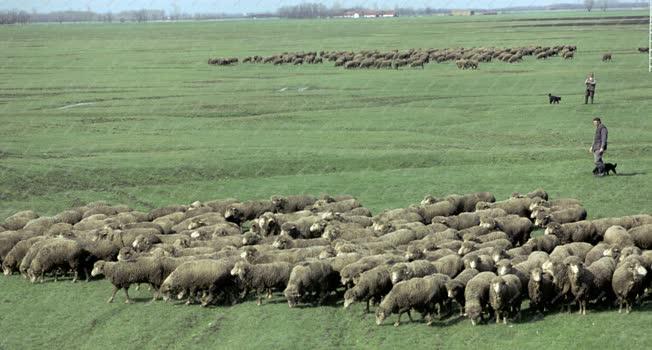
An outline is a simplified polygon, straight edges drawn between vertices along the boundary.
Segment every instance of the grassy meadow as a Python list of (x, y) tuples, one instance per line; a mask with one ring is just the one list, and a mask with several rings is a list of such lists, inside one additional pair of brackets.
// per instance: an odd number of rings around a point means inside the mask
[[(606, 16), (645, 16), (647, 12), (615, 12), (522, 14), (480, 17), (439, 17), (368, 20), (283, 20), (126, 24), (92, 24), (0, 26), (0, 219), (27, 208), (48, 216), (69, 207), (94, 200), (106, 200), (144, 210), (169, 204), (229, 197), (245, 200), (279, 194), (352, 194), (375, 212), (419, 202), (426, 195), (491, 191), (500, 199), (542, 186), (553, 197), (580, 198), (592, 218), (652, 212), (652, 74), (648, 73), (648, 57), (635, 49), (648, 45), (648, 24), (607, 25)], [(526, 312), (521, 323), (472, 327), (467, 320), (445, 320), (429, 328), (419, 323), (392, 327), (394, 315), (379, 328), (359, 304), (345, 311), (340, 304), (289, 310), (281, 295), (260, 308), (252, 301), (230, 307), (203, 308), (147, 302), (149, 291), (131, 291), (140, 303), (124, 305), (121, 291), (113, 305), (105, 303), (112, 289), (108, 282), (31, 284), (17, 276), (0, 278), (0, 349), (57, 347), (80, 348), (316, 348), (504, 348), (642, 348), (650, 342), (651, 303), (629, 315), (601, 309), (583, 317), (556, 313), (542, 318)], [(425, 69), (375, 70), (347, 70), (331, 65), (280, 66), (254, 64), (218, 67), (206, 65), (208, 57), (263, 55), (299, 51), (550, 45), (578, 45), (575, 60), (525, 58), (523, 63), (482, 62), (478, 71), (459, 71), (453, 63), (425, 65)], [(600, 115), (609, 130), (609, 147), (604, 160), (617, 163), (620, 176), (592, 177), (592, 156), (588, 151), (594, 132), (590, 119)], [(598, 81), (595, 104), (583, 105), (584, 78), (593, 71)], [(562, 96), (561, 105), (548, 105), (548, 92)], [(613, 62), (600, 62), (604, 52), (613, 52)]]

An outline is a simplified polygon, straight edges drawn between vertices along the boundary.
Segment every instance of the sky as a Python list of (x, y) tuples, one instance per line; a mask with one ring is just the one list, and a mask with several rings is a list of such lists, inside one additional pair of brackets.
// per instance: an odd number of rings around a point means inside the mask
[(208, 12), (219, 13), (236, 13), (273, 11), (282, 6), (299, 4), (305, 2), (320, 2), (330, 7), (335, 2), (339, 3), (342, 7), (359, 6), (382, 9), (391, 9), (397, 6), (419, 8), (429, 7), (434, 8), (499, 8), (503, 7), (536, 5), (541, 6), (559, 3), (581, 3), (581, 0), (487, 0), (483, 1), (461, 0), (436, 1), (430, 0), (316, 0), (192, 0), (185, 1), (179, 0), (0, 0), (0, 10), (17, 9), (29, 11), (45, 12), (71, 10), (90, 10), (96, 12), (116, 12), (146, 8), (151, 9), (162, 9), (169, 13), (176, 11), (190, 13)]

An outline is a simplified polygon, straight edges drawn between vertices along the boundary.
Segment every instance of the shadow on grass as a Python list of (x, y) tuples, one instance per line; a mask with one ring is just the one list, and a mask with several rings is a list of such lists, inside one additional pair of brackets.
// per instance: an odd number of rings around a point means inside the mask
[(616, 175), (614, 176), (632, 176), (645, 175), (648, 173), (644, 172), (633, 172), (629, 173), (619, 173)]

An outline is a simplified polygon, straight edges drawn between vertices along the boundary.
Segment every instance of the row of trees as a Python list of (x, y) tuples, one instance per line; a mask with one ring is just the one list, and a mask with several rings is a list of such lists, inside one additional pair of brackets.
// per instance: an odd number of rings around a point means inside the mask
[(190, 14), (178, 12), (168, 15), (164, 10), (150, 9), (139, 9), (141, 10), (124, 11), (117, 13), (108, 12), (106, 13), (98, 13), (90, 11), (61, 11), (46, 13), (29, 12), (16, 10), (0, 11), (0, 24), (22, 24), (32, 22), (44, 23), (55, 22), (61, 23), (66, 22), (135, 22), (141, 23), (150, 21), (173, 20), (199, 20), (229, 18), (235, 16), (221, 13), (212, 13)]

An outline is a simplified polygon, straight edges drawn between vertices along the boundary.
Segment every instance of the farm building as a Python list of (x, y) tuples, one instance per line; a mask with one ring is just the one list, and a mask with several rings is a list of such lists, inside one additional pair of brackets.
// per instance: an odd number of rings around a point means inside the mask
[(452, 10), (451, 13), (451, 15), (456, 16), (471, 16), (475, 15), (475, 11), (473, 10)]

